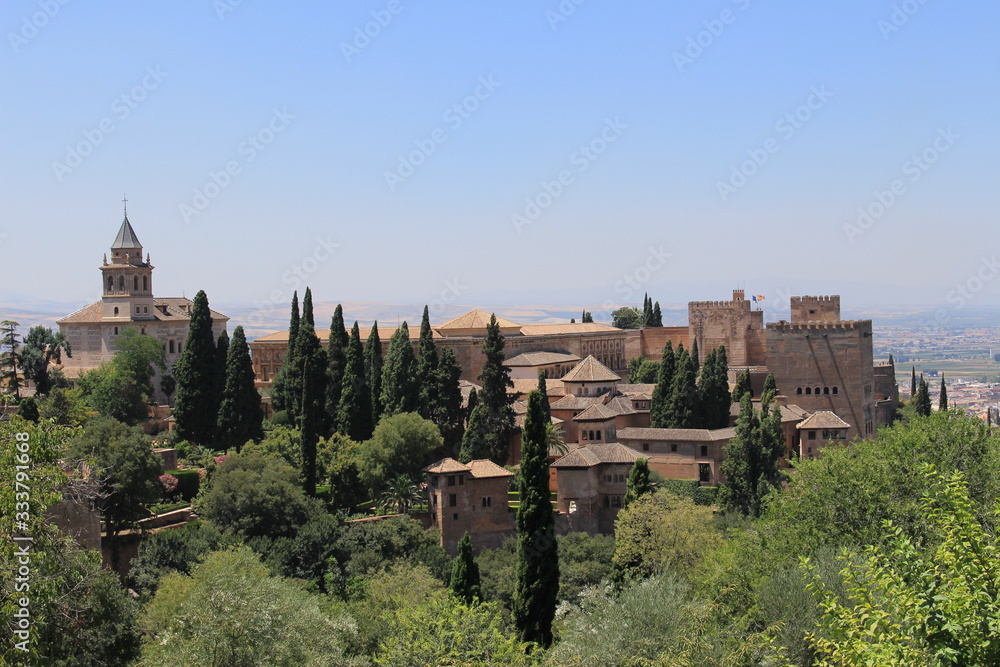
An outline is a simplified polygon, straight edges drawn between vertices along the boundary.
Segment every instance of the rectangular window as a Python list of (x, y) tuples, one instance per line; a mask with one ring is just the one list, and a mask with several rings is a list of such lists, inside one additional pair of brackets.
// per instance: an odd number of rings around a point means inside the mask
[(643, 443), (642, 448), (643, 451), (649, 451), (649, 443)]
[(700, 448), (700, 456), (703, 457), (707, 457), (708, 455), (708, 446), (702, 445)]
[(464, 485), (464, 475), (459, 475), (458, 478), (458, 484), (460, 485)]
[(457, 494), (449, 494), (449, 507), (453, 507), (457, 506)]
[(812, 430), (808, 432), (808, 439), (811, 440), (815, 440), (816, 438), (816, 431)]
[(454, 486), (455, 484), (455, 477), (456, 476), (452, 475), (447, 477), (447, 486)]
[(604, 507), (610, 507), (610, 497), (608, 496), (604, 496), (603, 501)]
[(621, 507), (621, 496), (616, 495), (611, 497), (611, 505), (613, 508), (617, 508)]
[(710, 483), (711, 479), (711, 469), (710, 465), (702, 462), (699, 466), (699, 482), (705, 484)]
[(676, 453), (678, 450), (678, 445), (676, 444), (671, 444), (670, 446), (670, 450), (672, 453)]

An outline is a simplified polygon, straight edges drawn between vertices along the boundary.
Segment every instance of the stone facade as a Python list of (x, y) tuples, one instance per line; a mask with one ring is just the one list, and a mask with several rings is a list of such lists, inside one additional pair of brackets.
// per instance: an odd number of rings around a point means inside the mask
[(429, 499), (432, 525), (439, 528), (441, 535), (441, 546), (451, 555), (456, 555), (458, 542), (467, 530), (473, 538), (473, 547), (476, 552), (484, 548), (498, 548), (509, 537), (515, 534), (515, 515), (508, 503), (508, 480), (515, 475), (488, 460), (475, 460), (463, 465), (450, 457), (424, 468)]
[(723, 344), (726, 345), (728, 363), (732, 366), (754, 366), (767, 364), (761, 344), (759, 333), (763, 328), (763, 311), (753, 309), (750, 301), (746, 300), (743, 290), (734, 290), (732, 301), (708, 301), (690, 302), (688, 306), (689, 320), (689, 342), (686, 348), (690, 350), (697, 339), (701, 362), (709, 351)]
[[(152, 287), (152, 265), (147, 254), (143, 260), (143, 250), (126, 215), (111, 249), (111, 262), (106, 259), (100, 268), (102, 276), (102, 298), (59, 320), (58, 325), (67, 338), (73, 353), (72, 357), (62, 355), (63, 371), (67, 378), (76, 379), (81, 374), (111, 360), (117, 350), (117, 339), (126, 327), (134, 327), (142, 333), (159, 339), (164, 344), (168, 372), (181, 353), (187, 336), (193, 302), (186, 298), (154, 298)], [(213, 337), (218, 338), (226, 328), (229, 317), (212, 310)], [(156, 402), (167, 402), (159, 388), (160, 372), (153, 379)]]
[(627, 485), (627, 479), (635, 460), (640, 456), (631, 449), (616, 443), (604, 444), (592, 444), (576, 449), (552, 464), (557, 476), (557, 506), (559, 513), (565, 517), (563, 530), (586, 532), (590, 534), (613, 534), (616, 517), (621, 508)]
[(835, 323), (841, 320), (840, 295), (830, 295), (828, 296), (796, 296), (790, 297), (790, 320), (793, 324), (818, 323)]

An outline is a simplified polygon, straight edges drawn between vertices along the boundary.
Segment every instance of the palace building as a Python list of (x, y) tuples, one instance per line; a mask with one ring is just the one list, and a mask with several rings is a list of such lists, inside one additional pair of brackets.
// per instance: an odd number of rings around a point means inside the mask
[[(100, 267), (102, 290), (102, 298), (61, 319), (57, 323), (69, 342), (73, 353), (72, 357), (63, 356), (63, 372), (68, 379), (75, 380), (81, 374), (111, 360), (117, 350), (116, 341), (128, 326), (161, 340), (164, 346), (168, 371), (184, 349), (193, 302), (189, 299), (180, 297), (156, 298), (153, 294), (153, 266), (148, 252), (143, 258), (143, 247), (128, 219), (126, 215), (112, 244), (110, 262), (106, 254)], [(218, 337), (226, 328), (229, 317), (212, 310), (213, 337)], [(159, 391), (159, 372), (153, 380), (157, 402), (166, 403), (168, 398)]]

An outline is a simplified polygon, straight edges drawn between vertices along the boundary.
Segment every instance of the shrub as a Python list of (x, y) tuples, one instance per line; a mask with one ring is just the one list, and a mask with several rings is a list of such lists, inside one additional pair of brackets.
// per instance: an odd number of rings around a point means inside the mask
[(198, 494), (200, 487), (200, 474), (198, 470), (169, 470), (164, 476), (168, 476), (172, 477), (176, 480), (177, 484), (175, 492), (175, 496), (187, 501), (191, 500)]

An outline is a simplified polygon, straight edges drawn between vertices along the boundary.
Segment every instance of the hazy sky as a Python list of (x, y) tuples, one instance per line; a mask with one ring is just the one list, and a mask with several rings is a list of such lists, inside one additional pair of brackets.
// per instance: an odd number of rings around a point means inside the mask
[(156, 294), (170, 296), (206, 289), (213, 304), (287, 301), (294, 286), (311, 285), (318, 301), (428, 302), (441, 298), (488, 307), (512, 303), (640, 304), (644, 290), (663, 302), (724, 298), (739, 283), (777, 307), (786, 293), (842, 293), (847, 304), (925, 303), (956, 310), (958, 284), (975, 305), (1000, 304), (996, 265), (1000, 63), (996, 36), (1000, 4), (986, 0), (697, 1), (267, 2), (260, 0), (88, 2), (6, 0), (2, 6), (2, 146), (0, 254), (9, 292), (44, 299), (83, 302), (100, 296), (99, 264), (122, 220), (122, 193), (127, 191), (129, 218), (153, 261)]

